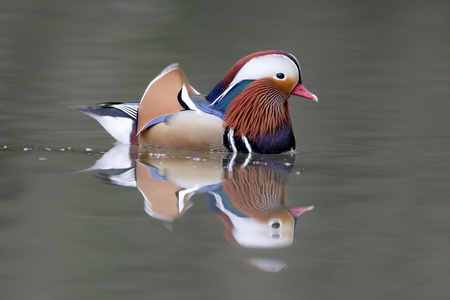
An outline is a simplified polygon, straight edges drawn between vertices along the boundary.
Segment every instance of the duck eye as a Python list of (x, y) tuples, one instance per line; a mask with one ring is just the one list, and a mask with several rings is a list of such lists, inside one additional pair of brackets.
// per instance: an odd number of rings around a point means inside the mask
[(277, 73), (276, 76), (278, 79), (284, 79), (285, 77), (286, 76), (282, 73)]
[(280, 227), (280, 223), (279, 222), (275, 222), (271, 224), (271, 227), (274, 229), (278, 229)]

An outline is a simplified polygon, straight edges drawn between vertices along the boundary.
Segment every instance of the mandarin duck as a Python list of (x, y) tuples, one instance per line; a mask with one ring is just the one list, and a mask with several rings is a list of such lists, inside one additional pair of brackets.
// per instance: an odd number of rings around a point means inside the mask
[(209, 209), (215, 213), (226, 226), (225, 237), (233, 245), (248, 248), (281, 248), (290, 246), (295, 241), (296, 219), (305, 212), (312, 210), (314, 206), (286, 207), (288, 178), (293, 166), (294, 157), (285, 155), (259, 157), (250, 161), (243, 161), (244, 157), (222, 156), (207, 152), (199, 157), (187, 159), (184, 155), (174, 156), (169, 151), (168, 155), (161, 156), (150, 153), (146, 155), (141, 155), (136, 162), (136, 179), (137, 187), (144, 197), (145, 210), (151, 217), (161, 220), (171, 222), (182, 217), (193, 204), (191, 198), (195, 195), (205, 195)]
[(297, 220), (300, 215), (313, 209), (313, 205), (294, 207), (286, 207), (289, 176), (293, 168), (295, 159), (294, 154), (263, 155), (237, 154), (210, 152), (199, 152), (197, 156), (191, 157), (192, 152), (138, 147), (117, 143), (113, 148), (96, 161), (95, 165), (81, 172), (95, 172), (98, 177), (115, 185), (138, 188), (144, 199), (144, 210), (151, 217), (161, 221), (170, 228), (174, 221), (184, 216), (194, 203), (192, 199), (194, 195), (206, 197), (208, 207), (225, 225), (225, 237), (233, 245), (248, 248), (281, 248), (290, 246), (294, 242)]
[(96, 107), (78, 106), (73, 107), (96, 119), (115, 139), (122, 143), (144, 145), (169, 149), (242, 152), (247, 153), (280, 153), (295, 149), (295, 141), (287, 99), (291, 94), (317, 101), (317, 97), (306, 89), (302, 84), (300, 66), (297, 60), (292, 54), (277, 50), (270, 50), (253, 53), (239, 60), (213, 89), (206, 95), (202, 95), (192, 87), (178, 64), (173, 64), (164, 69), (149, 85), (139, 103), (121, 103), (115, 102), (103, 103)]
[(225, 236), (231, 244), (247, 248), (281, 248), (290, 246), (294, 243), (297, 218), (305, 212), (313, 210), (314, 206), (286, 207), (285, 203), (287, 195), (288, 176), (292, 169), (292, 165), (276, 158), (249, 164), (244, 168), (240, 165), (235, 165), (232, 169), (228, 168), (224, 172), (221, 189), (215, 191), (216, 194), (212, 197), (217, 208), (216, 213), (226, 226)]

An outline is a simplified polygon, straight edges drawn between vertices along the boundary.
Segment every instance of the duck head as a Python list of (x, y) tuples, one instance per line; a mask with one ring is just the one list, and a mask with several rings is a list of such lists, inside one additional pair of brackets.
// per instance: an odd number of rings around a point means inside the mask
[(253, 53), (239, 60), (207, 96), (208, 101), (217, 109), (224, 113), (224, 125), (225, 129), (224, 144), (231, 150), (237, 152), (248, 152), (271, 153), (288, 151), (295, 148), (295, 141), (292, 129), (288, 103), (287, 101), (291, 94), (317, 101), (317, 97), (308, 91), (302, 84), (300, 66), (297, 60), (292, 54), (277, 50), (271, 50)]

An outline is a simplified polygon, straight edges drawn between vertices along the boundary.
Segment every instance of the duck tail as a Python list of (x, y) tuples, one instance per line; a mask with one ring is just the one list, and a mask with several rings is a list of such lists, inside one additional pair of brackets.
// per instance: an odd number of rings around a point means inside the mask
[(118, 141), (124, 144), (137, 144), (136, 135), (137, 112), (139, 107), (139, 103), (132, 103), (106, 102), (93, 107), (83, 106), (71, 106), (71, 108), (78, 110), (97, 120), (105, 129), (112, 136)]

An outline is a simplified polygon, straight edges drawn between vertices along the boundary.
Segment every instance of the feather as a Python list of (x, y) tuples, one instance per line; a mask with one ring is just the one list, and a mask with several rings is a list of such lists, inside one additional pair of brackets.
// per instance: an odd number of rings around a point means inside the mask
[(210, 150), (225, 150), (222, 142), (223, 132), (222, 119), (213, 115), (199, 111), (185, 110), (167, 116), (164, 121), (154, 125), (148, 130), (142, 132), (139, 136), (139, 144), (144, 145), (149, 145), (169, 149), (185, 149), (209, 151)]
[[(276, 54), (285, 55), (294, 62), (297, 67), (299, 71), (299, 75), (300, 77), (300, 67), (296, 58), (291, 54), (287, 52), (278, 50), (267, 50), (265, 51), (260, 51), (249, 55), (243, 58), (237, 62), (223, 78), (211, 91), (206, 97), (210, 102), (214, 102), (219, 97), (223, 94), (230, 85), (236, 76), (238, 72), (242, 69), (242, 67), (246, 64), (251, 60), (257, 57), (265, 55)], [(299, 77), (299, 82), (302, 80)]]
[(135, 128), (137, 111), (139, 106), (138, 103), (127, 103), (109, 102), (107, 103), (103, 103), (98, 106), (93, 107), (81, 106), (72, 106), (72, 108), (76, 109), (88, 115), (98, 121), (105, 129), (109, 133), (118, 141), (125, 144), (134, 143), (136, 134)]
[(274, 136), (277, 129), (291, 123), (289, 111), (289, 107), (287, 101), (289, 95), (284, 94), (275, 84), (271, 78), (264, 78), (253, 82), (231, 102), (225, 116), (225, 126), (227, 130), (234, 129), (235, 136), (249, 136), (251, 140), (256, 140), (258, 136), (262, 140), (267, 134)]
[(177, 96), (184, 84), (188, 92), (194, 94), (198, 93), (189, 83), (185, 75), (177, 63), (169, 66), (157, 77), (150, 83), (145, 92), (139, 106), (138, 116), (137, 133), (139, 134), (149, 122), (158, 117), (168, 114), (172, 114), (183, 110), (184, 108), (177, 100)]
[(286, 190), (288, 182), (288, 177), (286, 173), (282, 171), (280, 172), (273, 168), (266, 168), (261, 165), (252, 165), (245, 169), (234, 170), (228, 173), (223, 182), (223, 188), (235, 208), (242, 213), (250, 217), (255, 218), (260, 220), (269, 218), (275, 213), (286, 208), (284, 205), (286, 198)]

